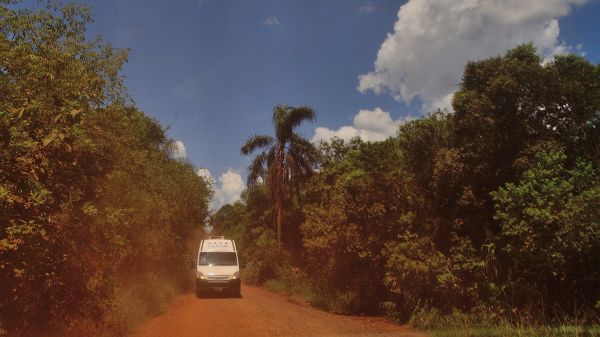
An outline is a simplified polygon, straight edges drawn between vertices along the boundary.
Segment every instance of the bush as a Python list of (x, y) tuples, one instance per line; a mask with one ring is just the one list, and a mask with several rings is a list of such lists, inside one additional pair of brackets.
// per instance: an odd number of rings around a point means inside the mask
[(447, 310), (453, 307), (460, 292), (460, 279), (453, 273), (450, 260), (438, 251), (429, 238), (416, 235), (408, 232), (400, 236), (399, 240), (386, 243), (384, 255), (387, 256), (384, 283), (391, 293), (397, 296), (399, 301), (404, 309), (409, 311), (421, 304)]
[(556, 308), (592, 308), (600, 298), (597, 291), (600, 287), (600, 177), (590, 162), (578, 161), (571, 170), (567, 166), (567, 156), (561, 151), (552, 151), (539, 154), (536, 164), (526, 172), (517, 184), (509, 183), (492, 194), (496, 204), (496, 218), (501, 225), (501, 231), (496, 238), (497, 267), (501, 272), (500, 281), (504, 284), (510, 305), (519, 307), (536, 304), (540, 310)]
[(358, 313), (360, 308), (359, 307), (359, 297), (357, 291), (346, 291), (338, 293), (333, 302), (331, 306), (331, 310), (333, 313), (349, 315)]
[(276, 279), (270, 279), (265, 282), (263, 286), (268, 289), (275, 292), (285, 293), (289, 293), (290, 290), (288, 284)]
[(252, 234), (257, 237), (255, 242), (251, 249), (246, 249), (246, 259), (247, 263), (244, 272), (244, 281), (253, 284), (261, 285), (270, 279), (276, 278), (279, 273), (279, 269), (289, 265), (289, 254), (284, 249), (279, 247), (276, 241), (274, 231), (260, 227), (253, 230)]
[(128, 283), (120, 285), (115, 292), (112, 301), (113, 305), (107, 319), (109, 326), (114, 326), (118, 332), (127, 333), (131, 332), (134, 327), (149, 317), (156, 315), (162, 312), (164, 303), (181, 291), (177, 284), (177, 279), (161, 274), (151, 272), (146, 275), (128, 281)]
[[(127, 54), (98, 39), (86, 40), (85, 26), (92, 20), (88, 7), (76, 5), (42, 4), (29, 11), (15, 1), (0, 1), (0, 53), (2, 57), (0, 76), (0, 212), (0, 283), (5, 294), (0, 297), (0, 326), (13, 336), (49, 334), (101, 335), (85, 331), (104, 328), (120, 284), (149, 270), (165, 275), (177, 275), (179, 281), (187, 279), (186, 239), (204, 221), (212, 192), (206, 181), (196, 175), (193, 165), (173, 157), (172, 144), (159, 124), (134, 107), (127, 95), (119, 73)], [(152, 287), (132, 296), (153, 313), (172, 291), (161, 291), (163, 277), (142, 281)]]

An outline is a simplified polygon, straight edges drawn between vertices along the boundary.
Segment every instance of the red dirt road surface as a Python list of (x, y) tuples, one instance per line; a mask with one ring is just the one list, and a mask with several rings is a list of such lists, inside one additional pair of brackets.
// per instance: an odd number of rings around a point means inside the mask
[(295, 303), (289, 296), (273, 293), (260, 288), (243, 285), (241, 298), (207, 298), (197, 299), (194, 294), (179, 295), (167, 306), (164, 314), (152, 319), (139, 328), (133, 336), (138, 337), (203, 337), (240, 336), (249, 337), (292, 336), (354, 337), (362, 336), (377, 337), (390, 336), (413, 337), (427, 337), (423, 333), (412, 331), (409, 327), (396, 325), (379, 318), (372, 318), (334, 315), (305, 305)]

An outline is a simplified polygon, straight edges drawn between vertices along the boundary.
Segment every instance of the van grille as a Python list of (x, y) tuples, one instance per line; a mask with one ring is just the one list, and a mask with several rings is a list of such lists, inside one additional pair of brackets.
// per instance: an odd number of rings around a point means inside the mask
[(230, 278), (230, 276), (228, 275), (207, 275), (207, 279), (209, 280), (220, 281), (225, 280), (229, 280)]

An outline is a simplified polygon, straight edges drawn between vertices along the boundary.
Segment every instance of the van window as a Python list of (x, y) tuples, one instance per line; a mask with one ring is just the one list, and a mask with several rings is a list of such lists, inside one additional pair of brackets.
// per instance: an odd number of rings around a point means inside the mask
[(200, 252), (199, 265), (204, 266), (233, 266), (237, 265), (236, 252)]

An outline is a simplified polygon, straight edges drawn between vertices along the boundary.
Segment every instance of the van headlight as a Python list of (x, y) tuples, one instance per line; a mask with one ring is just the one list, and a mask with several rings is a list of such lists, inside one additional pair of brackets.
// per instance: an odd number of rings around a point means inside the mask
[(232, 279), (234, 280), (239, 279), (240, 276), (239, 271), (237, 271), (232, 275)]
[(202, 279), (202, 280), (206, 279), (206, 277), (202, 272), (198, 271), (197, 272), (197, 278)]

